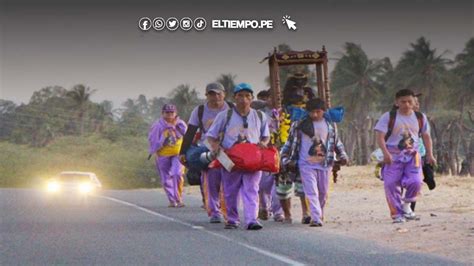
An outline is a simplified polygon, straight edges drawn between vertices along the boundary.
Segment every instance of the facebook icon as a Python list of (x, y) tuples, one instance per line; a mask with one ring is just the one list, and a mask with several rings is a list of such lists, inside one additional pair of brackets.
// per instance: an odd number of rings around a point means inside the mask
[(147, 31), (151, 28), (152, 24), (151, 23), (151, 19), (147, 17), (142, 17), (141, 19), (140, 17), (139, 24), (139, 28), (143, 31)]

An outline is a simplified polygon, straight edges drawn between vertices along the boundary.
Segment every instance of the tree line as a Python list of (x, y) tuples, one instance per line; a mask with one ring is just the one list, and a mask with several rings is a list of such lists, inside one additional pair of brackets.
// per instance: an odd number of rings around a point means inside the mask
[[(348, 42), (343, 45), (343, 51), (337, 54), (334, 68), (330, 75), (330, 84), (333, 106), (338, 105), (344, 106), (346, 110), (345, 120), (338, 126), (349, 155), (355, 164), (364, 165), (369, 162), (370, 154), (376, 147), (373, 126), (380, 115), (389, 110), (393, 104), (395, 91), (406, 87), (423, 94), (420, 98), (421, 108), (428, 116), (432, 130), (435, 154), (438, 159), (440, 172), (456, 175), (469, 173), (474, 177), (474, 123), (473, 119), (474, 103), (474, 38), (468, 40), (463, 51), (455, 56), (453, 61), (447, 58), (447, 51), (438, 52), (424, 36), (411, 43), (395, 65), (389, 58), (376, 59), (370, 58), (359, 44)], [(128, 99), (115, 109), (111, 101), (93, 102), (91, 98), (97, 90), (80, 83), (69, 89), (59, 86), (49, 86), (34, 92), (28, 103), (18, 105), (10, 101), (0, 100), (0, 141), (18, 144), (25, 144), (35, 147), (44, 147), (62, 136), (77, 136), (98, 135), (111, 141), (118, 141), (125, 137), (146, 137), (150, 124), (160, 116), (162, 106), (167, 103), (175, 103), (179, 108), (179, 115), (187, 121), (193, 108), (204, 101), (196, 89), (187, 84), (182, 84), (173, 89), (167, 97), (154, 97), (149, 99), (144, 95)], [(298, 72), (308, 72), (311, 87), (315, 88), (314, 71), (310, 71), (309, 66), (291, 66), (281, 68), (280, 79), (283, 85), (288, 75)], [(216, 80), (224, 85), (227, 92), (227, 99), (231, 101), (232, 89), (236, 83), (237, 75), (229, 73), (219, 75)], [(288, 44), (280, 44), (277, 49), (282, 52), (292, 50)], [(267, 85), (269, 80), (266, 76)]]
[(397, 90), (406, 88), (422, 94), (419, 99), (422, 112), (427, 114), (431, 127), (435, 155), (438, 159), (438, 171), (445, 174), (450, 173), (454, 175), (470, 173), (474, 177), (474, 163), (473, 159), (474, 151), (474, 124), (472, 112), (474, 111), (474, 38), (470, 39), (461, 53), (456, 55), (453, 61), (446, 57), (447, 51), (438, 52), (425, 37), (420, 37), (403, 53), (397, 64), (393, 65), (389, 58), (375, 59), (369, 58), (360, 45), (352, 43), (346, 43), (334, 69), (331, 74), (331, 89), (335, 105), (343, 105), (347, 110), (345, 120), (341, 126), (341, 132), (349, 154), (357, 164), (367, 164), (371, 153), (376, 147), (375, 138), (373, 128), (378, 118), (384, 112), (389, 111), (394, 102), (394, 95)]

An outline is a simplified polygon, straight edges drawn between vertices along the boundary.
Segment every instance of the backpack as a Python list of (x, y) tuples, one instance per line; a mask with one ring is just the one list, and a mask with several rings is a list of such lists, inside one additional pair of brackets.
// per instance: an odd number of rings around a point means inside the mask
[[(313, 138), (315, 134), (312, 121), (309, 117), (306, 117), (306, 118), (300, 121), (297, 127), (297, 129), (302, 130), (300, 131), (304, 133), (307, 135), (311, 138)], [(331, 119), (325, 117), (324, 120), (330, 125), (334, 128), (336, 135), (337, 133), (337, 128), (335, 122), (331, 121)]]
[[(223, 131), (222, 131), (224, 136), (229, 122), (232, 116), (233, 111), (234, 107), (227, 109), (226, 120)], [(258, 117), (263, 127), (263, 112), (259, 110), (256, 110)], [(223, 136), (221, 140), (222, 142), (223, 138)]]
[[(313, 138), (315, 134), (313, 125), (312, 120), (307, 117), (299, 123), (297, 129), (298, 129), (303, 133), (310, 137), (311, 139)], [(328, 124), (332, 126), (334, 130), (334, 141), (336, 144), (338, 136), (337, 133), (337, 128), (335, 122), (333, 122), (325, 118), (325, 120)], [(302, 137), (300, 135), (299, 140), (301, 142)], [(298, 148), (299, 150), (300, 143), (298, 144)]]
[[(204, 126), (202, 121), (204, 112), (204, 104), (200, 105), (199, 104), (198, 111), (198, 119), (199, 123), (198, 127), (201, 132), (204, 133), (205, 133), (205, 131)], [(230, 111), (235, 105), (231, 102), (230, 102), (226, 101), (226, 103), (228, 104)]]
[[(391, 135), (394, 127), (394, 126), (396, 118), (397, 110), (395, 109), (396, 110), (391, 110), (389, 114), (389, 120), (387, 133), (385, 135), (385, 140), (386, 142)], [(418, 122), (419, 128), (418, 136), (421, 136), (422, 131), (424, 124), (423, 114), (420, 112), (415, 111), (415, 114)]]

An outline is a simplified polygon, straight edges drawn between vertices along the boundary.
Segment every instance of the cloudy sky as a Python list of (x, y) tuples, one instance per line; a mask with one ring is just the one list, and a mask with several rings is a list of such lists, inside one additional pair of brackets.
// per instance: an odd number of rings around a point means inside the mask
[[(117, 108), (124, 100), (143, 94), (150, 98), (156, 96), (166, 96), (179, 84), (189, 84), (202, 93), (204, 87), (222, 73), (231, 73), (237, 75), (237, 81), (250, 83), (258, 90), (265, 88), (264, 80), (268, 73), (268, 66), (258, 62), (280, 43), (286, 43), (296, 50), (318, 50), (325, 44), (331, 57), (335, 58), (345, 42), (350, 41), (361, 45), (370, 58), (390, 57), (395, 63), (404, 51), (420, 36), (425, 36), (439, 52), (450, 51), (447, 56), (451, 58), (461, 51), (468, 40), (474, 36), (474, 9), (472, 1), (391, 1), (351, 0), (293, 1), (262, 3), (255, 1), (214, 1), (192, 5), (183, 1), (122, 1), (118, 4), (111, 0), (86, 1), (68, 0), (58, 1), (0, 0), (0, 99), (12, 100), (17, 103), (27, 102), (34, 91), (46, 86), (57, 85), (70, 88), (79, 82), (99, 91), (91, 98), (95, 101), (112, 100)], [(187, 32), (182, 31), (142, 32), (138, 27), (139, 17), (161, 17), (204, 17), (208, 22), (208, 28), (200, 33), (194, 30)], [(273, 30), (223, 30), (209, 29), (211, 19), (273, 19), (275, 26)], [(297, 23), (298, 31), (289, 31), (281, 21), (283, 15), (289, 15)], [(334, 67), (335, 61), (330, 61), (330, 68)]]

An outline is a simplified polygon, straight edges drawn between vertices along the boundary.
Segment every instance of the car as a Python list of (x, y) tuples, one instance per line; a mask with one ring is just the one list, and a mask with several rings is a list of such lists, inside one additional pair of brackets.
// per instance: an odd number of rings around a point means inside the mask
[(91, 194), (97, 193), (102, 187), (102, 185), (95, 173), (89, 172), (65, 171), (48, 180), (46, 188), (49, 194), (76, 195), (87, 196)]

